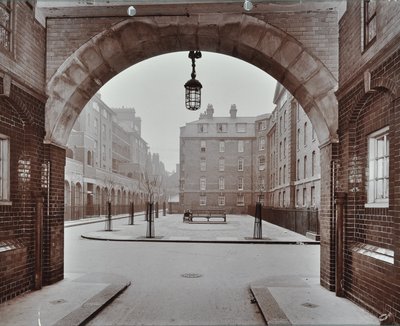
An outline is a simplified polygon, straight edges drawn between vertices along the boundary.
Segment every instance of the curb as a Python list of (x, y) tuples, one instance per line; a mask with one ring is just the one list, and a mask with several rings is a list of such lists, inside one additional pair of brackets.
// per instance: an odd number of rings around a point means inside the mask
[(290, 241), (268, 240), (207, 240), (197, 240), (163, 239), (162, 237), (150, 238), (144, 238), (144, 237), (128, 239), (108, 238), (104, 238), (88, 235), (83, 234), (80, 236), (84, 239), (103, 241), (131, 242), (144, 242), (181, 243), (209, 243), (218, 244), (216, 243), (225, 244), (263, 244), (298, 245), (320, 245), (320, 241)]
[(64, 317), (54, 324), (54, 326), (59, 326), (84, 325), (92, 319), (102, 310), (107, 306), (127, 288), (132, 284), (129, 280), (127, 283), (116, 284), (112, 284), (108, 286), (100, 292), (88, 300), (84, 303), (77, 309), (73, 311)]

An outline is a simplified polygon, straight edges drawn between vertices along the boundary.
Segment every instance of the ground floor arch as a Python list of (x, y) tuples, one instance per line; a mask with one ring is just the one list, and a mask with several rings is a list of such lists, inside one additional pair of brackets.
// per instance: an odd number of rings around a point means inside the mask
[[(162, 18), (155, 19), (140, 17), (133, 20), (123, 20), (97, 35), (82, 45), (64, 61), (47, 83), (46, 124), (46, 141), (59, 148), (65, 145), (75, 120), (87, 102), (102, 85), (124, 69), (145, 59), (165, 53), (198, 49), (234, 56), (256, 66), (275, 78), (294, 95), (311, 120), (321, 145), (320, 162), (322, 167), (320, 224), (321, 228), (321, 283), (328, 288), (333, 289), (335, 285), (334, 264), (335, 243), (333, 237), (334, 226), (332, 221), (334, 209), (333, 198), (333, 171), (337, 154), (337, 102), (334, 92), (337, 87), (337, 82), (332, 72), (311, 51), (295, 38), (282, 30), (257, 18), (241, 14), (199, 14), (188, 17)], [(117, 189), (108, 189), (111, 201), (121, 201)]]

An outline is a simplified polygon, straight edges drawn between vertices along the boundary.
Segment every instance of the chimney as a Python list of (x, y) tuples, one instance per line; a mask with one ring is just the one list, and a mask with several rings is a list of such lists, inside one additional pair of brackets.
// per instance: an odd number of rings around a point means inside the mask
[(213, 117), (214, 110), (212, 104), (208, 104), (206, 111), (206, 115), (207, 119), (212, 119)]
[(236, 104), (232, 104), (230, 110), (230, 116), (231, 118), (235, 118), (237, 117), (237, 113)]

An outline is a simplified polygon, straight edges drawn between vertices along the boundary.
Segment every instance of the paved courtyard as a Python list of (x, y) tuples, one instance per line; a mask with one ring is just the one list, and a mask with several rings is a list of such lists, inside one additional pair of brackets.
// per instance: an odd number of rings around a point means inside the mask
[[(253, 217), (246, 215), (227, 215), (227, 223), (219, 222), (215, 219), (212, 224), (203, 223), (200, 219), (198, 223), (182, 223), (182, 214), (174, 214), (163, 216), (160, 213), (159, 218), (154, 218), (155, 228), (155, 240), (182, 242), (262, 242), (270, 243), (273, 242), (297, 242), (318, 243), (306, 237), (291, 231), (263, 221), (262, 223), (263, 239), (257, 240), (253, 240), (254, 221)], [(113, 231), (105, 231), (104, 223), (98, 224), (96, 230), (82, 233), (85, 238), (125, 241), (141, 241), (146, 240), (147, 223), (144, 219), (143, 215), (135, 216), (134, 225), (128, 225), (128, 218), (113, 221)]]

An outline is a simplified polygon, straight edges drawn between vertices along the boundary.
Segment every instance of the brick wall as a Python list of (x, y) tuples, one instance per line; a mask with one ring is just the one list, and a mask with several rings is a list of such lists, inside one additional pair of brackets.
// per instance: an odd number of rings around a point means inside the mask
[[(348, 194), (345, 218), (345, 260), (344, 283), (345, 295), (368, 309), (377, 315), (390, 312), (395, 316), (396, 321), (400, 321), (400, 305), (399, 256), (400, 214), (399, 189), (400, 181), (399, 174), (400, 158), (399, 154), (400, 104), (395, 83), (399, 81), (400, 73), (400, 50), (391, 53), (387, 59), (374, 66), (369, 66), (371, 73), (371, 87), (373, 91), (365, 93), (364, 88), (364, 83), (360, 81), (352, 86), (340, 89), (341, 96), (339, 102), (340, 171), (339, 187)], [(368, 145), (367, 140), (369, 134), (389, 125), (390, 162), (389, 183), (389, 208), (378, 208), (364, 207), (367, 202)], [(373, 257), (362, 253), (356, 249), (366, 245), (394, 252), (393, 262), (385, 261), (377, 255)]]
[[(42, 196), (41, 181), (41, 176), (43, 157), (44, 120), (44, 102), (35, 98), (14, 85), (11, 88), (10, 98), (5, 96), (0, 97), (0, 133), (10, 138), (10, 197), (11, 205), (0, 205), (0, 244), (9, 248), (0, 251), (0, 302), (7, 300), (34, 287), (35, 242), (36, 199)], [(3, 81), (0, 77), (0, 85)]]
[(45, 53), (46, 49), (45, 42), (45, 30), (34, 18), (33, 10), (27, 5), (25, 1), (13, 1), (13, 12), (14, 22), (12, 32), (12, 50), (8, 52), (4, 50), (0, 50), (0, 75), (2, 70), (12, 75), (26, 85), (41, 93), (44, 89), (45, 85)]

